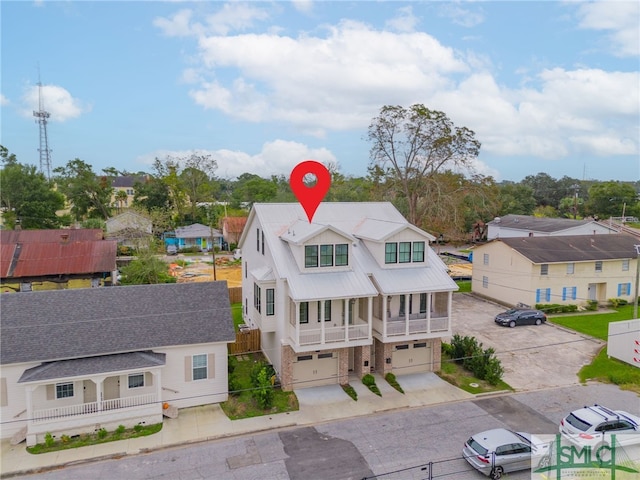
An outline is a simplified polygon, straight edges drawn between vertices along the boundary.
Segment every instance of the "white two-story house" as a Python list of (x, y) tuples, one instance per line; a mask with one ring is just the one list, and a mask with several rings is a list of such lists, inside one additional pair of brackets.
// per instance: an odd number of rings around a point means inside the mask
[(350, 371), (360, 377), (369, 372), (403, 374), (439, 370), (441, 338), (451, 336), (451, 300), (457, 286), (447, 273), (446, 267), (429, 245), (434, 237), (412, 225), (388, 202), (372, 203), (321, 203), (310, 224), (300, 204), (254, 204), (239, 244), (243, 254), (243, 315), (245, 323), (261, 331), (261, 348), (278, 373), (283, 389), (288, 390), (333, 383), (347, 384)]

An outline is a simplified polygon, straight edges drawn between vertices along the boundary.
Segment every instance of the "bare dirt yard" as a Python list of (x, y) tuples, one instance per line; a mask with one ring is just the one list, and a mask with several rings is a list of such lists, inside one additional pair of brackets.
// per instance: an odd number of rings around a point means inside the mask
[[(177, 278), (179, 283), (214, 281), (214, 275), (213, 266), (210, 258), (206, 260), (199, 258), (189, 258), (185, 257), (180, 259), (189, 262), (183, 267), (176, 264), (171, 264), (170, 269)], [(242, 278), (241, 275), (241, 265), (233, 262), (224, 257), (216, 258), (215, 280), (226, 280), (229, 287), (240, 287)]]

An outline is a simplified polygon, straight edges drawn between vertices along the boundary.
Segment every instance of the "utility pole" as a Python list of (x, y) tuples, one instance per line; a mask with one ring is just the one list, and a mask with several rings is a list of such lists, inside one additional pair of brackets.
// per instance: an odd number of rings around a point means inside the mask
[(213, 231), (213, 221), (212, 216), (210, 208), (208, 213), (210, 230), (211, 242), (211, 249), (213, 269), (213, 278), (215, 282), (217, 280), (216, 265), (215, 245)]
[(638, 318), (638, 296), (639, 292), (640, 270), (640, 245), (634, 245), (636, 252), (636, 277), (635, 282), (634, 305), (634, 313), (633, 318), (636, 319)]

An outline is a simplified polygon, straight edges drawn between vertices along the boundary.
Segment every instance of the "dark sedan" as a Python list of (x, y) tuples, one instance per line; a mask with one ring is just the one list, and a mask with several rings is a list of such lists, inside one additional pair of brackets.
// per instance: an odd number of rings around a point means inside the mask
[(532, 309), (511, 309), (499, 314), (495, 317), (495, 321), (498, 325), (513, 327), (520, 325), (539, 325), (546, 322), (547, 318), (546, 314), (540, 310)]

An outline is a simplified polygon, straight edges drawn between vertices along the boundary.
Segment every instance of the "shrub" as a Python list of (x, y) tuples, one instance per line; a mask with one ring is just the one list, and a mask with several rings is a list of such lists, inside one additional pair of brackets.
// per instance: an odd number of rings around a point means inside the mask
[(268, 369), (265, 365), (258, 374), (256, 379), (257, 387), (253, 390), (252, 395), (256, 400), (259, 406), (263, 409), (271, 408), (273, 403), (274, 393), (271, 383)]
[(569, 313), (578, 311), (578, 305), (549, 304), (536, 304), (535, 308), (544, 312), (548, 314), (559, 313)]
[(242, 384), (240, 380), (236, 374), (230, 374), (228, 377), (228, 387), (229, 393), (233, 396), (238, 396), (241, 392), (242, 388)]
[(351, 385), (347, 384), (345, 385), (341, 385), (343, 390), (355, 401), (357, 401), (357, 393), (353, 387)]
[(48, 447), (50, 447), (54, 445), (55, 441), (51, 433), (47, 432), (45, 435), (44, 440), (45, 438), (45, 445)]
[(612, 298), (608, 300), (609, 304), (612, 308), (616, 309), (620, 306), (623, 306), (628, 304), (627, 300), (620, 298)]
[(456, 333), (452, 338), (451, 345), (451, 349), (453, 353), (452, 357), (456, 363), (461, 363), (465, 369), (469, 370), (478, 379), (485, 380), (494, 385), (501, 379), (503, 372), (500, 360), (495, 357), (495, 350), (492, 348), (482, 349), (482, 343), (478, 343), (477, 338), (468, 336), (462, 337)]
[(586, 310), (591, 311), (596, 311), (598, 308), (598, 301), (596, 300), (588, 300), (587, 303)]
[(370, 374), (367, 374), (362, 377), (362, 382), (365, 386), (369, 387), (371, 385), (375, 385), (375, 380), (374, 376)]
[(136, 424), (133, 428), (136, 433), (140, 432), (144, 428), (143, 425), (139, 424)]
[(229, 355), (228, 358), (228, 374), (231, 375), (234, 371), (238, 364), (238, 362), (237, 357), (233, 355)]
[(126, 428), (124, 425), (119, 425), (115, 431), (114, 434), (117, 435), (121, 435), (125, 432)]
[(67, 443), (70, 441), (70, 437), (68, 435), (64, 434), (62, 436), (61, 434), (60, 440), (61, 442), (66, 444)]
[(97, 433), (98, 438), (100, 439), (104, 439), (107, 435), (108, 433), (106, 429), (104, 428), (100, 428)]
[(393, 373), (389, 372), (385, 375), (385, 377), (386, 381), (394, 388), (401, 393), (404, 393), (403, 389), (397, 381), (396, 377)]

